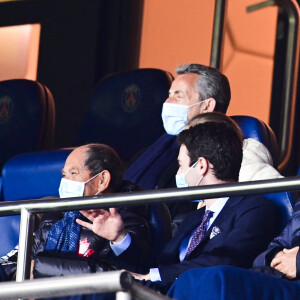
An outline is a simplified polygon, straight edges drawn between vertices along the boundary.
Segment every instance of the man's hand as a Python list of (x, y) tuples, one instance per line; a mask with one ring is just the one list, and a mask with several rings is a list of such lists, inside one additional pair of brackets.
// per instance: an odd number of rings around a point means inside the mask
[(127, 271), (129, 273), (136, 279), (139, 280), (150, 280), (150, 275), (149, 273), (144, 275), (143, 274), (139, 274)]
[(113, 243), (117, 243), (121, 241), (125, 237), (127, 233), (124, 227), (124, 224), (122, 218), (115, 208), (109, 208), (109, 212), (103, 209), (99, 209), (91, 210), (80, 211), (84, 216), (92, 222), (92, 224), (88, 222), (83, 221), (79, 219), (75, 219), (77, 223), (91, 230), (98, 235), (104, 238), (113, 242)]
[(275, 256), (271, 263), (271, 267), (272, 267), (286, 275), (287, 278), (291, 279), (295, 279), (297, 271), (296, 266), (296, 260), (297, 254), (299, 250), (299, 246), (291, 249), (284, 249)]
[(34, 272), (34, 262), (36, 261), (32, 260), (31, 261), (31, 265), (30, 274), (30, 278), (31, 280), (34, 279), (33, 270)]

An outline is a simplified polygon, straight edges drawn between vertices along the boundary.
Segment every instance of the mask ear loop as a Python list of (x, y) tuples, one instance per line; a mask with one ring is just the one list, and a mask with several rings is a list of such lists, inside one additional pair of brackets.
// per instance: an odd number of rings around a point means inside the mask
[(201, 176), (197, 184), (196, 183), (196, 187), (197, 185), (198, 187), (203, 178), (203, 176)]
[[(102, 171), (95, 175), (85, 182), (84, 183), (85, 185), (96, 177), (104, 171), (105, 170)], [(100, 192), (99, 190), (95, 195), (95, 196), (99, 194)]]
[(203, 99), (205, 100), (202, 100), (196, 103), (189, 106), (188, 105), (189, 108), (200, 104), (201, 103), (207, 100), (208, 99)]
[(86, 184), (92, 180), (104, 171), (104, 170), (100, 172), (95, 175), (83, 183), (85, 183)]
[[(199, 186), (200, 183), (203, 178), (203, 174), (202, 177), (201, 175), (196, 185), (197, 186)], [(198, 160), (190, 167), (194, 168), (198, 162)]]

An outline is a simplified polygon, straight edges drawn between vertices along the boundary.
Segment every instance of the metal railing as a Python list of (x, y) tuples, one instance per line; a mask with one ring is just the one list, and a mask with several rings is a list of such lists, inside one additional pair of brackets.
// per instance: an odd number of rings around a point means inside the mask
[(225, 0), (215, 0), (214, 20), (213, 29), (213, 30), (210, 59), (210, 66), (218, 69), (221, 70), (222, 64), (223, 49), (224, 29), (227, 7), (227, 1)]
[(283, 102), (281, 127), (281, 131), (278, 138), (280, 156), (278, 169), (281, 171), (286, 167), (291, 156), (294, 131), (297, 85), (298, 77), (299, 57), (300, 35), (299, 21), (300, 17), (300, 11), (296, 0), (269, 0), (247, 7), (247, 11), (250, 12), (269, 6), (278, 6), (287, 15), (288, 19), (287, 48), (284, 60), (284, 72), (282, 77), (283, 82), (282, 95)]
[(195, 200), (212, 198), (224, 196), (230, 196), (246, 194), (258, 194), (296, 190), (300, 190), (300, 177), (291, 177), (287, 178), (259, 181), (213, 185), (180, 189), (171, 189), (155, 190), (140, 192), (114, 194), (99, 196), (58, 199), (25, 200), (3, 203), (0, 204), (0, 216), (21, 214), (19, 245), (18, 261), (16, 281), (21, 282), (29, 278), (30, 272), (30, 263), (34, 220), (33, 213), (60, 211), (78, 210), (98, 208), (103, 208), (136, 205), (143, 205), (152, 203)]
[[(288, 18), (287, 50), (284, 58), (285, 62), (285, 67), (284, 71), (282, 88), (283, 92), (282, 96), (283, 102), (281, 128), (278, 139), (279, 149), (279, 166), (278, 168), (281, 172), (286, 166), (291, 156), (294, 132), (295, 114), (296, 98), (298, 74), (300, 38), (300, 23), (299, 25), (300, 13), (299, 6), (295, 0), (268, 0), (247, 7), (247, 12), (251, 12), (270, 6), (277, 6), (282, 9)], [(211, 51), (210, 62), (210, 66), (214, 67), (221, 70), (222, 66), (222, 62), (225, 18), (226, 18), (227, 4), (226, 0), (215, 0), (215, 5), (213, 31)]]
[(141, 300), (147, 299), (160, 300), (170, 300), (171, 298), (162, 295), (154, 291), (135, 282), (130, 274), (126, 272), (114, 271), (110, 272), (74, 276), (56, 277), (52, 278), (29, 280), (22, 282), (18, 282), (0, 283), (0, 299), (10, 300), (21, 299), (54, 297), (80, 295), (100, 293), (116, 292), (116, 300), (128, 300), (134, 297)]

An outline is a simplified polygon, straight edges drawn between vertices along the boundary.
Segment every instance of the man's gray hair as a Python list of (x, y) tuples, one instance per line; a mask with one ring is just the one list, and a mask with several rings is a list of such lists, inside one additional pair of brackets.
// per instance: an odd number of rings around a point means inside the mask
[(226, 113), (230, 101), (231, 95), (230, 86), (227, 77), (217, 70), (217, 69), (200, 64), (186, 64), (180, 66), (176, 68), (176, 73), (179, 75), (192, 73), (200, 75), (198, 81), (197, 79), (196, 88), (199, 94), (199, 100), (204, 100), (209, 98), (213, 98), (216, 100), (216, 104), (215, 111)]

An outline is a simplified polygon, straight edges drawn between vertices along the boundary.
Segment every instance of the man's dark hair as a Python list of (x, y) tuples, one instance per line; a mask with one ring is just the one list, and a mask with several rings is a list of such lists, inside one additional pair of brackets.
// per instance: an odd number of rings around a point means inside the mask
[(231, 118), (223, 113), (214, 111), (215, 112), (210, 112), (199, 114), (195, 116), (190, 120), (188, 121), (187, 126), (194, 126), (201, 123), (209, 122), (224, 123), (228, 125), (228, 126), (232, 126), (236, 131), (240, 137), (241, 140), (245, 139), (244, 138), (242, 131), (238, 124)]
[(86, 153), (85, 167), (89, 170), (92, 177), (104, 170), (110, 171), (111, 179), (109, 187), (111, 191), (118, 191), (122, 185), (123, 177), (124, 170), (122, 162), (119, 156), (114, 149), (106, 145), (102, 144), (87, 144), (88, 149)]
[(190, 166), (196, 162), (198, 158), (203, 157), (209, 161), (213, 166), (213, 173), (219, 180), (228, 181), (235, 180), (233, 181), (238, 181), (240, 166), (241, 168), (242, 156), (242, 141), (239, 135), (233, 127), (223, 123), (206, 122), (204, 123), (195, 125), (186, 130), (182, 131), (178, 136), (178, 143), (181, 145), (185, 145), (189, 153), (190, 159)]
[(215, 111), (226, 113), (230, 100), (231, 96), (230, 85), (227, 77), (220, 72), (214, 68), (199, 64), (186, 64), (180, 66), (176, 68), (176, 73), (179, 75), (193, 73), (200, 75), (198, 81), (197, 79), (196, 88), (199, 94), (199, 101), (204, 100), (209, 98), (213, 98), (216, 100), (216, 104)]

